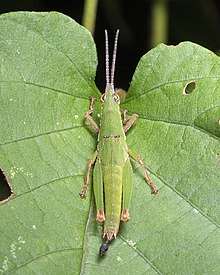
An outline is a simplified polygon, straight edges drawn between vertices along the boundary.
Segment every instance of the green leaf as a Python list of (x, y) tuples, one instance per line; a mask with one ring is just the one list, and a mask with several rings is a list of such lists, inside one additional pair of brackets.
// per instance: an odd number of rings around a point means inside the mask
[[(11, 274), (168, 274), (220, 274), (220, 203), (220, 142), (220, 63), (219, 58), (209, 51), (193, 43), (185, 42), (175, 47), (160, 45), (142, 57), (134, 75), (126, 100), (121, 107), (139, 115), (139, 119), (127, 134), (128, 146), (143, 157), (149, 171), (152, 180), (159, 189), (159, 195), (153, 196), (144, 181), (142, 169), (132, 161), (134, 171), (134, 184), (131, 209), (131, 220), (121, 225), (119, 236), (111, 245), (105, 257), (100, 259), (97, 252), (102, 241), (102, 226), (95, 222), (95, 208), (90, 187), (86, 200), (81, 200), (78, 194), (82, 188), (88, 160), (95, 149), (97, 137), (84, 121), (84, 114), (89, 108), (89, 99), (91, 95), (99, 98), (100, 94), (94, 83), (97, 61), (95, 46), (90, 34), (73, 20), (59, 13), (36, 13), (21, 12), (0, 15), (0, 62), (1, 66), (0, 85), (0, 167), (4, 172), (16, 194), (6, 203), (0, 206), (0, 273)], [(100, 104), (96, 101), (94, 119), (99, 122)], [(191, 83), (196, 83), (193, 89)]]
[(0, 271), (19, 274), (59, 274), (71, 272), (76, 274), (80, 272), (83, 253), (83, 244), (90, 203), (89, 193), (87, 200), (82, 201), (78, 194), (81, 190), (88, 159), (95, 147), (95, 139), (85, 126), (83, 117), (88, 108), (91, 95), (101, 96), (94, 83), (97, 61), (95, 46), (91, 36), (88, 31), (66, 16), (54, 12), (50, 13), (20, 13), (6, 14), (1, 16), (0, 32), (1, 98), (0, 162), (0, 166), (5, 172), (16, 194), (8, 203), (0, 206), (1, 221), (0, 226)]

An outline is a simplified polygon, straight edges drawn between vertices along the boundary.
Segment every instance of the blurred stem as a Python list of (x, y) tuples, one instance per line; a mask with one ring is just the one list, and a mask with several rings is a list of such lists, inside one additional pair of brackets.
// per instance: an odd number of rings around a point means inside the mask
[(168, 0), (154, 0), (152, 5), (152, 18), (151, 27), (152, 25), (151, 34), (151, 47), (154, 47), (160, 43), (167, 43), (168, 31)]
[(98, 0), (85, 0), (84, 7), (82, 22), (82, 25), (88, 29), (92, 34), (93, 36), (94, 34), (95, 29), (95, 25), (97, 9)]

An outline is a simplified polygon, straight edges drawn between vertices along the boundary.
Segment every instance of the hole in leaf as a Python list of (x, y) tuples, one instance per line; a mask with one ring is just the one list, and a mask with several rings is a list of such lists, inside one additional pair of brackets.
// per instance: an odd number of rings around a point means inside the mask
[(184, 88), (183, 90), (183, 94), (187, 95), (192, 93), (196, 86), (196, 85), (195, 81), (190, 81), (192, 82), (187, 83)]
[(0, 169), (0, 204), (2, 204), (6, 202), (15, 194), (12, 188), (12, 187), (9, 182), (7, 177), (2, 169)]

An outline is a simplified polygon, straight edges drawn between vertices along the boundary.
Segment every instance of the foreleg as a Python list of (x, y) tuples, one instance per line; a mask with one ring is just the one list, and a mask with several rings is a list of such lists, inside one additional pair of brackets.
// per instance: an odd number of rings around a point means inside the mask
[(95, 98), (93, 97), (91, 97), (91, 99), (90, 108), (88, 112), (86, 112), (85, 117), (85, 118), (91, 126), (96, 132), (99, 132), (100, 129), (99, 128), (95, 121), (92, 119), (91, 114), (93, 113), (94, 109), (94, 102)]
[(137, 119), (138, 117), (138, 115), (137, 114), (133, 114), (128, 120), (126, 116), (127, 110), (124, 110), (123, 113), (123, 120), (124, 128), (123, 128), (125, 133), (127, 132)]

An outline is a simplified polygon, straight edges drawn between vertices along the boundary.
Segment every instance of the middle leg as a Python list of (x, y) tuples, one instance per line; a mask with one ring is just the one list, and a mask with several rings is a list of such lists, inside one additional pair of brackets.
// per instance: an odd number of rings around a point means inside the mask
[(141, 157), (129, 149), (128, 150), (128, 154), (135, 160), (140, 164), (144, 172), (145, 177), (147, 184), (151, 187), (152, 191), (152, 194), (157, 194), (158, 191), (157, 190), (153, 183), (151, 181), (148, 174), (147, 170), (143, 161)]

